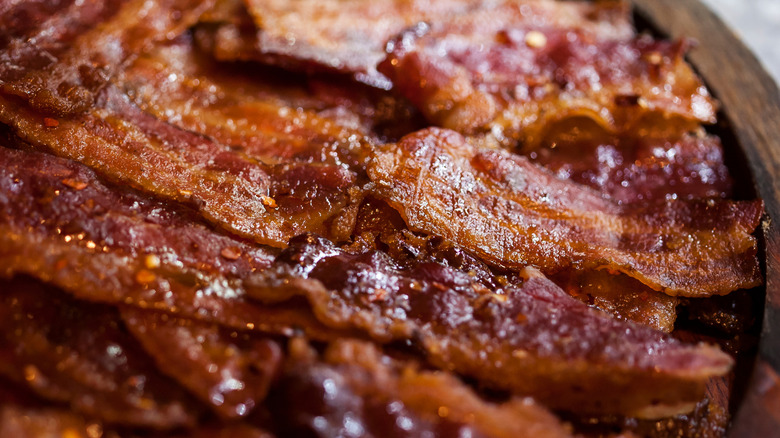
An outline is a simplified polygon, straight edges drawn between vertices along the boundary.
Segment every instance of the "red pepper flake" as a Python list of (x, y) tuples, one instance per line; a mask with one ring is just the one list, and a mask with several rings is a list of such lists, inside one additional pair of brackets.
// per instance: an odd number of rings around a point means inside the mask
[(222, 257), (223, 257), (229, 260), (237, 260), (241, 255), (241, 251), (239, 248), (235, 247), (227, 247), (222, 249), (220, 253)]
[(138, 271), (135, 277), (137, 282), (143, 284), (147, 284), (152, 282), (156, 280), (156, 276), (153, 272), (143, 269)]
[(59, 121), (56, 119), (48, 117), (46, 117), (43, 119), (45, 127), (55, 127), (59, 126)]
[(270, 208), (277, 208), (278, 206), (275, 200), (271, 197), (267, 196), (263, 196), (262, 199), (262, 204)]
[(61, 181), (63, 184), (75, 190), (79, 191), (85, 189), (88, 185), (88, 183), (74, 179), (68, 178)]

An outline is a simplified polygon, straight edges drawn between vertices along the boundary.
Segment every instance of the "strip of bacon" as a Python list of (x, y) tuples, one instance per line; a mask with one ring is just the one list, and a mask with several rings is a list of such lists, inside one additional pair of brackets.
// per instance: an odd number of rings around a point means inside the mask
[(222, 234), (198, 223), (196, 213), (186, 208), (148, 199), (125, 189), (107, 187), (89, 170), (78, 164), (47, 155), (0, 148), (0, 276), (9, 277), (15, 274), (26, 274), (56, 285), (82, 299), (154, 309), (239, 329), (250, 329), (292, 335), (298, 327), (307, 327), (327, 338), (333, 334), (295, 306), (262, 307), (246, 301), (237, 280), (269, 266), (275, 251)]
[[(426, 22), (449, 22), (455, 17), (468, 13), (478, 15), (499, 7), (517, 19), (557, 25), (563, 27), (586, 27), (598, 33), (615, 37), (630, 35), (632, 30), (625, 5), (614, 2), (602, 2), (596, 5), (579, 2), (555, 2), (543, 0), (509, 0), (497, 2), (488, 2), (480, 0), (450, 0), (437, 2), (398, 0), (363, 1), (267, 0), (244, 0), (256, 29), (248, 25), (245, 13), (232, 2), (232, 7), (223, 6), (220, 13), (206, 19), (212, 23), (207, 28), (207, 44), (219, 59), (255, 60), (306, 71), (327, 70), (350, 73), (359, 81), (381, 88), (387, 88), (391, 85), (383, 75), (377, 72), (376, 66), (385, 56), (384, 50), (386, 42), (405, 29)], [(240, 15), (233, 18), (229, 13)]]
[(568, 179), (590, 187), (617, 202), (623, 204), (640, 204), (673, 199), (692, 200), (710, 198), (729, 199), (732, 191), (732, 181), (723, 158), (723, 152), (720, 140), (713, 136), (684, 135), (680, 138), (659, 138), (641, 134), (635, 138), (602, 138), (582, 139), (577, 131), (568, 135), (562, 136), (534, 150), (523, 152), (532, 162), (542, 165), (563, 179)]
[(217, 64), (194, 51), (191, 41), (181, 38), (173, 43), (157, 47), (128, 66), (117, 82), (139, 107), (158, 118), (184, 129), (210, 137), (220, 143), (238, 148), (248, 156), (269, 163), (284, 163), (292, 160), (349, 165), (351, 170), (363, 172), (369, 149), (378, 139), (373, 130), (383, 130), (384, 125), (410, 125), (411, 110), (396, 98), (354, 84), (331, 81), (324, 86), (314, 80), (292, 75), (280, 76), (278, 71), (269, 71), (246, 65)]
[(583, 130), (598, 128), (614, 133), (630, 132), (660, 124), (680, 125), (681, 130), (694, 128), (700, 122), (713, 123), (715, 119), (716, 104), (684, 58), (687, 42), (656, 41), (647, 35), (633, 39), (603, 37), (586, 29), (556, 27), (516, 18), (502, 6), (486, 11), (462, 14), (442, 23), (434, 22), (431, 27), (409, 31), (388, 45), (389, 57), (379, 65), (379, 71), (388, 76), (397, 90), (414, 103), (432, 123), (464, 133), (489, 132), (511, 146), (519, 139), (525, 146), (535, 146), (560, 121), (579, 121)]
[(430, 436), (435, 437), (472, 436), (502, 438), (528, 436), (549, 438), (571, 436), (570, 432), (548, 411), (530, 400), (515, 398), (500, 404), (485, 401), (453, 375), (446, 372), (425, 371), (411, 363), (394, 360), (382, 354), (373, 345), (352, 340), (341, 340), (329, 346), (320, 361), (302, 347), (300, 340), (294, 340), (291, 347), (293, 358), (272, 402), (274, 417), (283, 424), (282, 436), (340, 436), (348, 432), (350, 436)]
[(533, 268), (524, 269), (524, 284), (495, 290), (488, 289), (469, 275), (437, 263), (415, 263), (406, 267), (397, 265), (386, 254), (375, 251), (352, 254), (339, 250), (323, 239), (310, 236), (302, 236), (291, 241), (290, 246), (278, 258), (275, 267), (249, 280), (248, 294), (265, 302), (281, 302), (297, 296), (305, 297), (318, 319), (330, 327), (363, 331), (379, 341), (410, 341), (436, 366), (475, 378), (483, 385), (532, 396), (546, 406), (581, 413), (606, 413), (647, 416), (662, 416), (689, 410), (702, 398), (707, 379), (725, 374), (731, 366), (732, 359), (713, 346), (688, 346), (652, 329), (615, 320), (572, 298)]
[(565, 269), (608, 269), (626, 274), (653, 288), (671, 295), (706, 296), (757, 286), (762, 282), (756, 255), (756, 240), (752, 235), (764, 211), (761, 201), (709, 201), (693, 202), (671, 201), (642, 209), (621, 207), (586, 188), (557, 178), (523, 158), (501, 150), (474, 146), (458, 133), (432, 128), (406, 137), (398, 144), (378, 150), (368, 170), (376, 185), (374, 192), (400, 212), (410, 228), (441, 236), (458, 244), (488, 262), (508, 269), (520, 269), (530, 264), (549, 274)]
[(158, 372), (138, 344), (118, 325), (119, 314), (108, 306), (79, 302), (32, 281), (19, 280), (5, 285), (0, 296), (0, 373), (25, 384), (41, 398), (68, 403), (75, 411), (113, 423), (162, 429), (194, 425), (201, 408), (187, 394)]
[[(349, 251), (383, 250), (395, 260), (403, 263), (416, 261), (442, 263), (469, 275), (484, 286), (492, 290), (519, 281), (515, 272), (493, 269), (455, 244), (436, 236), (419, 236), (409, 230), (398, 212), (385, 203), (369, 197), (361, 206), (358, 212), (352, 245), (345, 248)], [(568, 293), (583, 302), (613, 315), (617, 318), (645, 325), (666, 332), (672, 332), (677, 315), (676, 309), (678, 299), (656, 291), (625, 275), (614, 275), (601, 271), (565, 271), (551, 278)]]
[(159, 370), (178, 382), (211, 407), (223, 418), (234, 418), (246, 416), (265, 398), (271, 383), (278, 373), (282, 358), (280, 346), (272, 340), (244, 333), (231, 332), (216, 325), (174, 317), (168, 314), (148, 311), (130, 307), (119, 309), (123, 320), (130, 331), (140, 342), (154, 360)]
[(144, 0), (87, 0), (83, 1), (56, 1), (27, 13), (36, 2), (21, 2), (9, 5), (3, 16), (10, 18), (0, 31), (0, 91), (22, 97), (37, 110), (60, 116), (88, 109), (96, 99), (96, 94), (128, 59), (147, 50), (153, 42), (171, 38), (193, 25), (204, 11), (213, 6), (214, 0), (167, 0), (151, 2)]
[(160, 121), (138, 109), (113, 87), (107, 87), (102, 92), (96, 106), (85, 113), (65, 118), (53, 119), (43, 117), (19, 101), (0, 95), (0, 121), (10, 124), (18, 135), (36, 148), (84, 163), (110, 179), (127, 184), (155, 196), (196, 206), (202, 216), (210, 222), (241, 236), (269, 245), (283, 247), (291, 237), (307, 231), (331, 235), (339, 234), (338, 217), (344, 213), (348, 222), (350, 212), (347, 208), (353, 197), (360, 198), (360, 192), (348, 190), (355, 184), (356, 175), (340, 166), (314, 163), (266, 165), (228, 147)]

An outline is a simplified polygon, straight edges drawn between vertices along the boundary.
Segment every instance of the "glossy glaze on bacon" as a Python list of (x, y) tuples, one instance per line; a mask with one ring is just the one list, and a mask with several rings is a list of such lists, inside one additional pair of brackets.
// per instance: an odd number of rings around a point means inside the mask
[(375, 192), (398, 210), (412, 229), (442, 236), (457, 243), (488, 262), (504, 268), (520, 268), (531, 264), (550, 274), (565, 269), (607, 269), (624, 273), (655, 289), (672, 295), (707, 296), (755, 286), (761, 282), (756, 252), (756, 240), (751, 234), (758, 224), (763, 210), (762, 202), (701, 201), (697, 202), (672, 201), (636, 209), (622, 207), (585, 188), (559, 179), (524, 159), (501, 150), (476, 146), (455, 132), (433, 128), (406, 137), (398, 144), (378, 150), (369, 167), (369, 176), (377, 185)]
[[(682, 58), (687, 44), (635, 35), (626, 3), (537, 0), (340, 1), (168, 0), (0, 0), (0, 323), (0, 436), (113, 437), (421, 436), (569, 436), (589, 433), (596, 414), (602, 433), (722, 433), (724, 415), (709, 424), (704, 386), (727, 378), (733, 359), (714, 346), (681, 343), (674, 328), (679, 304), (683, 323), (733, 317), (722, 332), (741, 337), (756, 319), (733, 305), (750, 301), (751, 290), (717, 300), (665, 295), (709, 296), (760, 284), (754, 233), (762, 210), (760, 201), (727, 201), (733, 192), (719, 140), (698, 126), (713, 121), (714, 102)], [(456, 128), (467, 136), (431, 127), (431, 123)], [(624, 416), (665, 417), (657, 423)]]
[(447, 372), (422, 370), (413, 362), (400, 362), (384, 355), (372, 344), (347, 340), (337, 341), (328, 347), (321, 360), (317, 360), (312, 351), (306, 351), (299, 340), (293, 340), (291, 359), (281, 385), (284, 390), (272, 394), (273, 413), (287, 423), (281, 434), (285, 436), (346, 436), (372, 436), (395, 437), (432, 436), (514, 437), (523, 436), (546, 437), (568, 437), (572, 434), (548, 411), (528, 399), (513, 398), (503, 403), (493, 403), (482, 400), (471, 389)]
[(686, 346), (654, 330), (616, 321), (572, 298), (533, 268), (523, 270), (525, 281), (520, 285), (491, 290), (467, 274), (438, 263), (416, 263), (409, 267), (399, 266), (383, 252), (346, 253), (323, 239), (312, 236), (300, 236), (277, 259), (276, 266), (248, 282), (248, 294), (264, 302), (283, 302), (297, 296), (305, 296), (317, 318), (330, 328), (362, 330), (378, 341), (413, 341), (431, 364), (479, 379), (482, 384), (533, 397), (554, 408), (579, 412), (657, 415), (684, 411), (699, 399), (708, 378), (724, 374), (731, 365), (731, 358), (714, 348), (706, 346)]
[(416, 104), (432, 124), (466, 133), (490, 132), (509, 145), (519, 140), (525, 146), (537, 146), (555, 124), (572, 120), (580, 122), (583, 130), (600, 129), (617, 134), (663, 124), (691, 129), (699, 122), (711, 123), (715, 121), (716, 104), (684, 58), (687, 42), (656, 41), (647, 35), (633, 39), (607, 38), (584, 29), (557, 27), (506, 19), (507, 11), (497, 7), (488, 14), (465, 14), (447, 22), (433, 23), (431, 27), (407, 32), (389, 46), (390, 54), (378, 69), (390, 78), (396, 90)]

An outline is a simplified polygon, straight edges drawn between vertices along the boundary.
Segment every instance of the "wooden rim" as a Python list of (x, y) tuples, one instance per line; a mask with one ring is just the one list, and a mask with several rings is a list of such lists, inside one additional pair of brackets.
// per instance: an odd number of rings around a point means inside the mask
[(708, 8), (698, 0), (632, 0), (637, 14), (648, 21), (658, 31), (672, 38), (689, 37), (698, 41), (698, 46), (689, 55), (689, 59), (722, 104), (722, 112), (747, 161), (756, 191), (764, 200), (768, 217), (764, 225), (766, 249), (766, 299), (758, 358), (743, 401), (734, 418), (729, 435), (733, 437), (777, 436), (780, 432), (780, 235), (777, 224), (780, 219), (780, 92), (775, 82), (752, 53), (726, 25)]

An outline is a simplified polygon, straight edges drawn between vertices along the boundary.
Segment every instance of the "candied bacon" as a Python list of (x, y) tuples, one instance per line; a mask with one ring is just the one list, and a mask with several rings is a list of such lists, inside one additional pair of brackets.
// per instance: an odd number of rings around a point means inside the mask
[(485, 261), (504, 268), (520, 268), (531, 264), (550, 274), (565, 269), (608, 269), (626, 274), (653, 288), (671, 295), (708, 296), (760, 285), (761, 279), (756, 252), (756, 240), (752, 235), (764, 210), (761, 201), (709, 201), (693, 202), (672, 201), (642, 208), (622, 207), (581, 186), (559, 179), (525, 159), (502, 150), (476, 146), (455, 132), (432, 128), (406, 137), (398, 144), (377, 150), (368, 170), (375, 187), (373, 193), (388, 202), (398, 210), (412, 229), (439, 235), (460, 245)]
[(437, 366), (476, 378), (480, 384), (528, 395), (553, 408), (587, 413), (615, 413), (655, 416), (686, 411), (702, 397), (707, 379), (727, 373), (733, 360), (711, 345), (687, 346), (662, 333), (649, 328), (618, 321), (575, 300), (532, 268), (525, 269), (523, 285), (490, 290), (469, 275), (437, 263), (415, 263), (408, 267), (399, 266), (385, 254), (375, 251), (350, 254), (315, 236), (302, 236), (293, 240), (272, 268), (247, 281), (247, 293), (264, 302), (282, 302), (296, 296), (305, 296), (318, 319), (330, 327), (363, 331), (379, 341), (412, 341), (423, 351), (428, 361)]
[[(196, 22), (202, 13), (213, 5), (214, 0), (163, 0), (152, 2), (145, 0), (114, 0), (106, 1), (86, 0), (71, 2), (54, 2), (38, 11), (29, 20), (11, 19), (11, 25), (0, 30), (0, 41), (6, 41), (0, 48), (0, 91), (22, 97), (37, 110), (60, 116), (86, 110), (93, 104), (97, 93), (126, 61), (149, 47), (152, 43), (169, 38), (184, 31)], [(15, 18), (31, 5), (23, 3), (10, 7), (9, 16)]]
[(715, 102), (683, 57), (687, 46), (686, 42), (657, 41), (647, 35), (635, 38), (608, 38), (586, 29), (550, 26), (530, 20), (508, 20), (505, 7), (483, 12), (463, 14), (441, 23), (433, 22), (430, 28), (410, 30), (388, 46), (390, 54), (379, 66), (379, 70), (388, 76), (400, 93), (411, 100), (432, 123), (467, 134), (489, 132), (511, 145), (518, 139), (526, 146), (535, 146), (557, 122), (569, 120), (592, 121), (608, 132), (621, 133), (661, 124), (693, 128), (700, 122), (715, 122)]
[(360, 191), (348, 191), (354, 186), (356, 174), (340, 166), (316, 163), (298, 163), (266, 165), (215, 142), (160, 121), (138, 109), (113, 87), (106, 87), (101, 93), (96, 106), (86, 113), (58, 120), (57, 126), (44, 126), (41, 116), (15, 100), (0, 96), (0, 121), (8, 122), (19, 136), (37, 148), (86, 164), (112, 180), (126, 183), (153, 195), (194, 205), (207, 220), (235, 233), (261, 243), (282, 247), (292, 236), (309, 231), (331, 235), (330, 228), (341, 214), (350, 215), (348, 207), (353, 197), (360, 198)]
[[(0, 226), (0, 277), (23, 273), (57, 285), (82, 299), (152, 308), (241, 329), (252, 328), (291, 335), (297, 327), (304, 326), (323, 336), (332, 336), (329, 331), (295, 306), (261, 307), (246, 301), (237, 280), (269, 266), (275, 251), (222, 234), (198, 223), (196, 215), (188, 209), (145, 198), (131, 191), (107, 187), (91, 171), (76, 163), (38, 153), (0, 148)], [(66, 179), (88, 183), (80, 191), (61, 182)], [(223, 254), (226, 248), (240, 256), (227, 258)]]
[(680, 138), (660, 138), (649, 136), (633, 138), (605, 138), (581, 139), (579, 131), (567, 135), (559, 135), (549, 143), (524, 153), (531, 161), (544, 166), (560, 177), (591, 187), (619, 203), (628, 204), (634, 203), (639, 204), (670, 199), (728, 198), (731, 194), (732, 182), (725, 163), (719, 138), (708, 135), (685, 135)]
[(116, 310), (106, 306), (76, 301), (60, 293), (28, 280), (17, 280), (4, 285), (0, 300), (0, 373), (25, 384), (42, 398), (69, 403), (73, 410), (113, 423), (164, 429), (194, 425), (201, 407), (173, 383), (159, 373), (140, 347), (121, 327)]
[(373, 345), (352, 340), (340, 340), (330, 345), (319, 361), (294, 340), (292, 349), (294, 356), (276, 392), (271, 406), (285, 436), (347, 436), (375, 436), (392, 437), (435, 436), (518, 437), (522, 436), (545, 437), (566, 437), (572, 435), (552, 414), (530, 400), (515, 398), (500, 404), (485, 401), (455, 377), (447, 372), (421, 370), (412, 363), (403, 363), (383, 355)]
[[(593, 4), (582, 2), (558, 2), (538, 0), (487, 2), (480, 0), (450, 0), (434, 2), (423, 1), (387, 0), (364, 2), (359, 0), (337, 1), (294, 0), (245, 0), (246, 11), (234, 1), (221, 2), (218, 12), (204, 18), (207, 24), (200, 32), (206, 47), (219, 59), (256, 60), (295, 69), (311, 71), (326, 70), (350, 73), (359, 81), (381, 88), (388, 88), (392, 85), (375, 68), (384, 57), (385, 43), (404, 29), (426, 22), (449, 22), (455, 17), (465, 14), (479, 15), (500, 7), (510, 18), (570, 28), (584, 27), (600, 35), (615, 37), (630, 35), (632, 31), (626, 6), (616, 1)], [(257, 27), (251, 25), (252, 19)]]
[(173, 317), (166, 314), (129, 307), (123, 307), (120, 312), (126, 326), (154, 359), (160, 370), (180, 383), (225, 418), (245, 417), (263, 400), (273, 379), (276, 375), (282, 359), (280, 346), (274, 341), (266, 338), (251, 337), (248, 333), (237, 333), (233, 336), (226, 330), (218, 326), (201, 322)]

